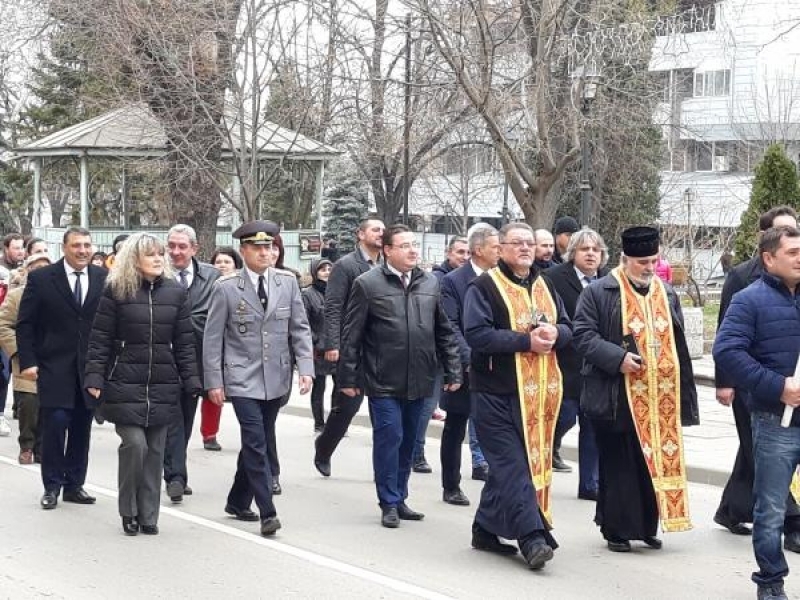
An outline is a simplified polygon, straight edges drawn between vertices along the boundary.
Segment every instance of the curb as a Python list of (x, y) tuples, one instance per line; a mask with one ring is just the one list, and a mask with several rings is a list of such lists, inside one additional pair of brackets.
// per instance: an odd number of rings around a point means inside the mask
[[(687, 465), (687, 478), (689, 482), (720, 487), (725, 487), (731, 472)], [(288, 405), (281, 409), (284, 413), (300, 417), (311, 418), (311, 409), (299, 406)], [(578, 459), (578, 450), (576, 446), (565, 444), (561, 450), (562, 457), (576, 463)], [(443, 427), (433, 420), (428, 428), (426, 438), (441, 439)], [(371, 429), (371, 424), (368, 416), (357, 414), (351, 423), (357, 426)]]

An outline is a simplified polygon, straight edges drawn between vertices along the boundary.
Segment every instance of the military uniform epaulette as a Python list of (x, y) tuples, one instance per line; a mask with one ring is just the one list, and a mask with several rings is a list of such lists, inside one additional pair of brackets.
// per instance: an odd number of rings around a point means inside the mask
[(292, 271), (287, 269), (273, 268), (273, 271), (277, 274), (283, 275), (286, 276), (290, 276), (294, 278), (296, 278), (296, 274)]
[(216, 286), (216, 284), (220, 284), (226, 281), (228, 281), (240, 276), (240, 272), (239, 271), (235, 271), (232, 273), (230, 273), (226, 275), (221, 276), (214, 282)]

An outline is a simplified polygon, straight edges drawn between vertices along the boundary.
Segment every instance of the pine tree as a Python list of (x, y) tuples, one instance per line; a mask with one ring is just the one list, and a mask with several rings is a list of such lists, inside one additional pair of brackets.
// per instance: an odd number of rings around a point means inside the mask
[(767, 150), (756, 168), (748, 207), (742, 215), (734, 246), (736, 261), (741, 262), (753, 256), (757, 247), (757, 239), (758, 221), (761, 214), (776, 206), (788, 205), (800, 211), (800, 186), (798, 182), (797, 167), (789, 158), (780, 144), (773, 144)]
[(368, 186), (356, 173), (345, 167), (342, 171), (331, 169), (331, 173), (339, 173), (333, 176), (333, 181), (324, 194), (323, 216), (325, 229), (325, 238), (335, 239), (341, 254), (351, 251), (355, 247), (356, 239), (356, 232), (359, 222), (367, 216), (369, 203)]

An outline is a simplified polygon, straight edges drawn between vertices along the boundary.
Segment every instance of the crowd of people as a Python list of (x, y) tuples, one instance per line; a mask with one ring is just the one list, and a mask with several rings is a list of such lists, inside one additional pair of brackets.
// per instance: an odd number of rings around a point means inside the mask
[[(5, 386), (13, 380), (14, 416), (19, 418), (19, 463), (41, 463), (42, 509), (54, 510), (60, 501), (92, 505), (96, 500), (85, 489), (93, 417), (113, 424), (119, 437), (118, 503), (123, 533), (157, 535), (161, 487), (174, 504), (190, 494), (187, 448), (199, 402), (203, 448), (219, 452), (218, 432), (224, 403), (230, 403), (241, 430), (241, 448), (224, 511), (239, 520), (259, 523), (261, 535), (272, 536), (282, 527), (274, 497), (282, 493), (276, 434), (276, 418), (291, 393), (295, 370), (300, 394), (309, 394), (315, 436), (313, 464), (323, 477), (332, 477), (334, 454), (366, 395), (373, 432), (372, 461), (381, 525), (394, 530), (404, 521), (425, 519), (409, 505), (409, 475), (433, 471), (424, 451), (427, 425), (441, 408), (446, 413), (440, 450), (442, 501), (455, 507), (472, 504), (461, 488), (461, 450), (466, 437), (472, 454), (472, 479), (485, 481), (472, 525), (472, 547), (509, 556), (520, 552), (530, 569), (542, 569), (558, 547), (552, 528), (552, 473), (572, 470), (559, 454), (562, 436), (579, 424), (578, 498), (596, 502), (595, 522), (611, 552), (629, 552), (636, 540), (655, 550), (663, 548), (658, 533), (690, 530), (687, 472), (681, 429), (699, 423), (697, 396), (679, 299), (672, 287), (657, 228), (637, 225), (622, 232), (620, 264), (610, 270), (607, 245), (597, 232), (562, 216), (551, 232), (512, 222), (498, 230), (485, 222), (450, 240), (444, 262), (429, 272), (421, 267), (417, 235), (402, 224), (387, 227), (377, 218), (364, 219), (355, 233), (355, 250), (343, 256), (331, 242), (311, 265), (308, 286), (301, 290), (299, 273), (286, 267), (279, 225), (269, 221), (247, 222), (233, 233), (239, 248), (219, 247), (207, 263), (198, 260), (197, 233), (187, 225), (173, 225), (164, 242), (147, 232), (117, 237), (109, 254), (96, 251), (89, 230), (71, 226), (64, 234), (61, 259), (53, 262), (42, 239), (6, 235), (0, 269), (5, 295), (0, 306), (0, 334)], [(800, 232), (793, 209), (779, 206), (761, 217), (758, 255), (732, 270), (723, 289), (719, 337), (715, 346), (717, 399), (733, 406), (741, 444), (736, 464), (714, 520), (736, 535), (752, 534), (758, 570), (753, 576), (760, 599), (785, 598), (782, 581), (789, 571), (781, 548), (800, 553), (800, 508), (788, 490), (800, 456), (800, 381), (794, 376), (799, 344)], [(331, 406), (326, 420), (324, 402), (327, 376), (332, 377)], [(0, 437), (12, 432), (4, 415), (0, 417)], [(4, 413), (5, 390), (0, 388), (0, 415)]]

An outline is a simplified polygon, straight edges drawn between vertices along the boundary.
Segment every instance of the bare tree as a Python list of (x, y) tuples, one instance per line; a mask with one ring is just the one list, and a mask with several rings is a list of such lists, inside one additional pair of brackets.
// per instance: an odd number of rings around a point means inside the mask
[[(389, 0), (377, 0), (368, 8), (355, 0), (340, 0), (345, 18), (340, 16), (337, 36), (339, 52), (337, 71), (340, 94), (340, 110), (336, 113), (339, 135), (370, 186), (379, 216), (386, 222), (395, 222), (403, 207), (405, 194), (429, 162), (446, 153), (453, 145), (446, 140), (450, 131), (474, 115), (474, 108), (466, 103), (450, 75), (442, 71), (432, 43), (419, 18), (415, 20), (391, 13)], [(407, 147), (409, 152), (407, 170), (403, 152)]]

